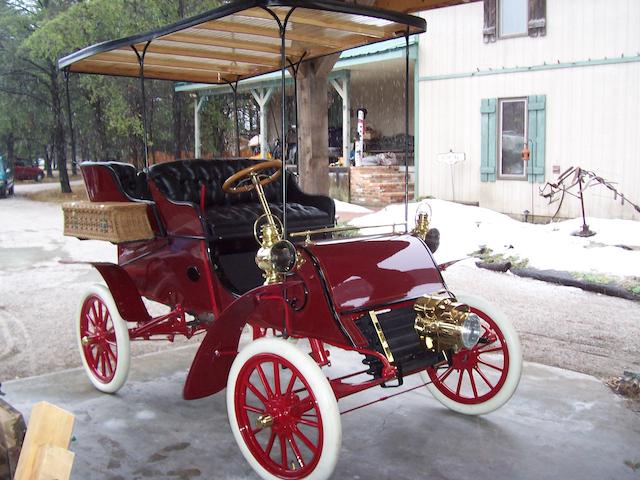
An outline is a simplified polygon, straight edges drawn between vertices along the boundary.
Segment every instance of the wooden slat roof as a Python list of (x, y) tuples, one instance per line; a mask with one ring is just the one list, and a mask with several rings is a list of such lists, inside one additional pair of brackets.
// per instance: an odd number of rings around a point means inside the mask
[(424, 19), (401, 13), (333, 1), (242, 0), (148, 33), (94, 45), (71, 54), (59, 60), (59, 68), (75, 72), (136, 77), (140, 76), (139, 56), (146, 50), (144, 61), (144, 77), (148, 78), (220, 84), (233, 82), (281, 69), (281, 42), (279, 26), (288, 17), (285, 39), (286, 58), (294, 64), (304, 57), (305, 60), (404, 35), (425, 32), (426, 26)]

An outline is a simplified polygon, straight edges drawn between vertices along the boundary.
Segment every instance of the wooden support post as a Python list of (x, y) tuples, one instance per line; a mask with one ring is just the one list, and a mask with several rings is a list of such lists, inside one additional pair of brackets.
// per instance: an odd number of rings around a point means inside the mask
[(251, 91), (252, 95), (259, 107), (260, 111), (260, 153), (262, 158), (267, 158), (268, 142), (268, 131), (267, 110), (267, 106), (269, 103), (274, 89), (270, 87), (269, 88), (255, 89)]
[(328, 111), (327, 88), (328, 76), (339, 57), (338, 53), (302, 63), (298, 72), (298, 80), (297, 84), (298, 94), (299, 128), (297, 128), (298, 136), (299, 176), (301, 189), (307, 193), (328, 195), (329, 191), (328, 130)]
[[(63, 480), (68, 479), (70, 474), (74, 455), (67, 450), (71, 437), (74, 420), (74, 415), (60, 408), (46, 402), (40, 402), (33, 407), (16, 472), (14, 480), (41, 480), (50, 479)], [(53, 473), (57, 476), (49, 476)]]

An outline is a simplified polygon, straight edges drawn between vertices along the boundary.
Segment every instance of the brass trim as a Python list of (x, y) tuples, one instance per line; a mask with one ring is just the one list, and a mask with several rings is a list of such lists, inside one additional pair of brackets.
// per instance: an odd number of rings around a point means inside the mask
[(379, 321), (376, 312), (372, 310), (373, 311), (369, 311), (369, 315), (376, 331), (376, 333), (382, 346), (385, 355), (390, 363), (394, 363), (394, 358)]
[(405, 221), (400, 223), (389, 224), (366, 226), (356, 226), (334, 227), (329, 227), (312, 230), (308, 230), (291, 233), (289, 236), (293, 238), (306, 237), (313, 235), (324, 233), (333, 233), (357, 230), (373, 228), (393, 227), (395, 232), (396, 227), (406, 226)]
[(271, 415), (267, 414), (263, 414), (258, 417), (256, 421), (256, 428), (257, 428), (261, 430), (265, 428), (269, 428), (273, 425), (274, 421), (274, 419)]

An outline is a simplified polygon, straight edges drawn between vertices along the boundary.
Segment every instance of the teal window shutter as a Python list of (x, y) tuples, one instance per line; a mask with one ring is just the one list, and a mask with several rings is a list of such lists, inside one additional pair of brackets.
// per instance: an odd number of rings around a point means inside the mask
[(482, 182), (496, 182), (497, 150), (496, 123), (496, 113), (497, 99), (493, 98), (491, 99), (482, 99), (481, 104), (481, 162), (480, 173)]
[(528, 97), (528, 137), (531, 153), (527, 168), (528, 178), (529, 182), (544, 183), (545, 179), (545, 147), (546, 95), (534, 95)]

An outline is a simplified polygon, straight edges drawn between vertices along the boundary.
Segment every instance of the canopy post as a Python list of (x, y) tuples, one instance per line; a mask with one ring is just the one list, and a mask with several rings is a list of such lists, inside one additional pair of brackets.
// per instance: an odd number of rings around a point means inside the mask
[(409, 197), (408, 193), (409, 177), (408, 166), (409, 144), (409, 76), (410, 72), (409, 63), (410, 58), (409, 37), (409, 31), (408, 27), (405, 31), (405, 90), (404, 94), (405, 98), (405, 136), (404, 155), (405, 177), (405, 230), (407, 233), (409, 228), (408, 221), (408, 205)]
[(234, 82), (229, 82), (229, 85), (233, 92), (234, 116), (235, 129), (236, 151), (236, 156), (240, 158), (240, 139), (238, 111), (237, 91), (238, 85), (238, 79)]
[(73, 125), (71, 105), (70, 95), (69, 88), (69, 81), (70, 73), (69, 68), (65, 68), (64, 71), (66, 98), (69, 128), (72, 151), (72, 174), (75, 175), (77, 174), (77, 167), (76, 148), (75, 135)]
[(147, 122), (146, 99), (144, 76), (144, 62), (147, 50), (151, 42), (149, 40), (145, 45), (141, 54), (133, 45), (131, 47), (134, 51), (138, 59), (140, 72), (139, 75), (141, 88), (142, 106), (143, 137), (144, 147), (145, 170), (148, 170), (149, 166), (148, 155), (148, 127)]
[(280, 49), (281, 63), (281, 123), (282, 127), (280, 143), (281, 147), (281, 154), (282, 190), (282, 198), (283, 206), (282, 208), (283, 238), (287, 238), (287, 217), (286, 213), (287, 193), (287, 189), (286, 166), (284, 156), (284, 152), (286, 136), (286, 95), (285, 86), (286, 88), (285, 75), (287, 66), (286, 49), (286, 29), (289, 19), (297, 7), (292, 7), (288, 12), (283, 21), (273, 11), (266, 7), (261, 7), (271, 15), (278, 24), (281, 43)]

